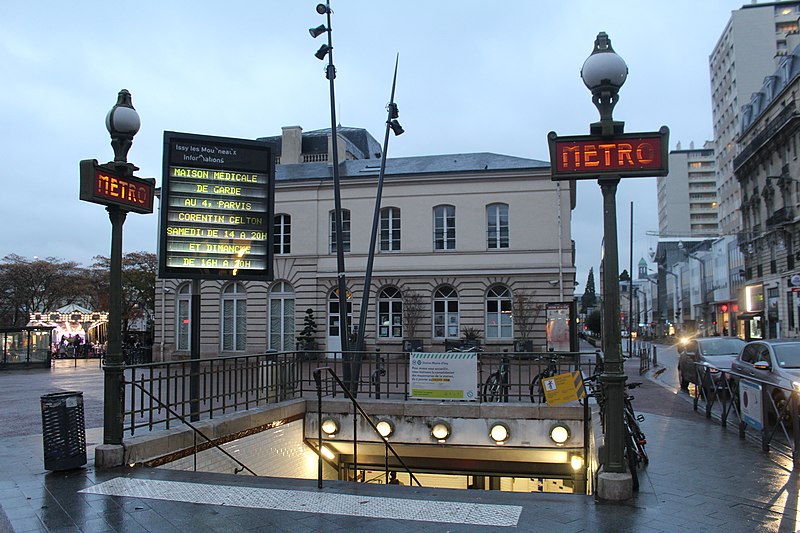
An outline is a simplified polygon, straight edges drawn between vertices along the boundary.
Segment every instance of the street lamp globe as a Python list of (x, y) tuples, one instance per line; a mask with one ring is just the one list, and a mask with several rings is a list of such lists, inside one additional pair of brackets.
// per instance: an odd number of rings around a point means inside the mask
[(134, 135), (139, 131), (140, 125), (140, 119), (138, 114), (132, 104), (130, 91), (123, 89), (118, 94), (118, 98), (117, 102), (108, 113), (105, 121), (107, 130), (111, 136), (112, 140), (111, 144), (115, 154), (115, 162), (126, 162), (128, 150), (130, 149)]
[(593, 52), (585, 61), (581, 71), (581, 77), (585, 84), (592, 92), (605, 86), (609, 86), (618, 89), (625, 83), (628, 72), (628, 68), (624, 60), (614, 52), (607, 34), (601, 32), (596, 39)]
[(626, 80), (628, 72), (627, 66), (623, 59), (613, 51), (608, 35), (604, 32), (600, 32), (595, 41), (593, 52), (586, 60), (581, 70), (581, 77), (585, 85), (592, 93), (592, 100), (600, 114), (600, 123), (607, 134), (614, 130), (617, 126), (621, 127), (622, 123), (617, 124), (613, 122), (612, 115), (613, 109), (617, 102), (619, 90)]

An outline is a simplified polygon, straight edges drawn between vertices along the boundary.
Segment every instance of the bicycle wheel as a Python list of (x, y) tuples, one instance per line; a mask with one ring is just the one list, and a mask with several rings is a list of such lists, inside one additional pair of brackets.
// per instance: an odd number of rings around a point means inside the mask
[(544, 373), (540, 373), (534, 377), (531, 383), (529, 388), (530, 398), (532, 403), (546, 403), (546, 398), (544, 394), (543, 379), (547, 377)]
[(632, 480), (633, 491), (639, 492), (638, 466), (639, 458), (635, 447), (633, 434), (630, 427), (625, 423), (625, 454)]
[(645, 449), (646, 441), (646, 437), (639, 425), (632, 407), (627, 401), (624, 412), (625, 416), (626, 424), (630, 429), (632, 433), (635, 446), (640, 462), (645, 466), (649, 464), (649, 457), (648, 457)]
[(499, 373), (495, 372), (488, 377), (484, 385), (482, 398), (484, 402), (501, 402), (503, 397), (503, 387), (501, 378)]

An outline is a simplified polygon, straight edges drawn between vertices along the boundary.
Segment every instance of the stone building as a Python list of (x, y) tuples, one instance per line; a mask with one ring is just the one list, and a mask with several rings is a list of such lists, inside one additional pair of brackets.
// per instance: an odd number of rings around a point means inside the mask
[(798, 136), (800, 132), (800, 112), (797, 105), (797, 95), (800, 88), (800, 46), (783, 58), (778, 69), (765, 79), (761, 89), (753, 94), (749, 103), (742, 108), (741, 128), (738, 142), (739, 153), (734, 160), (734, 169), (741, 191), (742, 230), (739, 235), (739, 245), (745, 257), (744, 268), (745, 286), (739, 298), (739, 319), (743, 322), (745, 338), (798, 337), (800, 317), (796, 288), (800, 283), (798, 260), (800, 256), (800, 222), (798, 218), (800, 203), (800, 165), (798, 161)]
[[(571, 210), (575, 208), (575, 184), (551, 182), (548, 162), (488, 153), (469, 153), (387, 159), (379, 228), (365, 333), (367, 350), (400, 351), (404, 339), (420, 339), (425, 350), (443, 350), (446, 342), (462, 338), (464, 327), (477, 329), (487, 350), (514, 349), (514, 341), (524, 335), (536, 350), (546, 348), (544, 304), (573, 300), (575, 268), (570, 229)], [(332, 168), (330, 129), (307, 132), (296, 126), (284, 128), (281, 136), (258, 139), (275, 145), (279, 160), (276, 170), (275, 203), (274, 277), (273, 281), (201, 282), (201, 356), (206, 357), (295, 349), (307, 308), (312, 310), (318, 329), (314, 339), (319, 350), (340, 350)], [(349, 324), (358, 324), (380, 164), (381, 146), (365, 129), (340, 128), (338, 141), (343, 218)], [(191, 282), (171, 279), (157, 281), (156, 358), (171, 359), (189, 356)], [(523, 321), (534, 323), (529, 334)]]

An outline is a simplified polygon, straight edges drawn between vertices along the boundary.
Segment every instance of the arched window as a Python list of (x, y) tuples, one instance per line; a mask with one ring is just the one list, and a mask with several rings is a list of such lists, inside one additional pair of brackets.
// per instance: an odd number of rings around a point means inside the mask
[(190, 320), (191, 298), (191, 284), (185, 283), (179, 287), (176, 291), (176, 350), (182, 351), (186, 351), (190, 350), (191, 327)]
[(433, 213), (434, 217), (434, 250), (448, 250), (455, 249), (456, 241), (455, 212), (455, 206), (449, 205), (442, 205), (434, 207)]
[(242, 283), (237, 282), (226, 285), (223, 289), (221, 301), (221, 351), (244, 351), (246, 348), (246, 310), (247, 306), (246, 291)]
[(295, 292), (289, 283), (280, 281), (273, 284), (270, 290), (269, 299), (269, 327), (268, 348), (280, 351), (291, 351), (295, 349)]
[(287, 214), (279, 214), (274, 217), (274, 255), (289, 254), (291, 251), (291, 216)]
[[(343, 252), (350, 252), (350, 211), (346, 209), (342, 209), (342, 228)], [(330, 211), (329, 222), (329, 233), (330, 253), (337, 253), (336, 225), (335, 224), (335, 211)]]
[(509, 206), (504, 203), (496, 203), (487, 205), (486, 209), (487, 217), (487, 249), (494, 249), (509, 248)]
[(433, 303), (433, 324), (435, 338), (459, 338), (460, 334), (459, 323), (459, 305), (457, 292), (452, 286), (442, 286), (434, 292)]
[(505, 286), (498, 285), (492, 287), (487, 291), (486, 300), (486, 339), (509, 339), (513, 338), (512, 318), (512, 302), (511, 291)]
[(378, 294), (378, 338), (402, 338), (402, 298), (401, 293), (396, 287), (387, 287)]
[(380, 251), (399, 251), (401, 242), (400, 223), (400, 209), (395, 207), (387, 207), (380, 210)]

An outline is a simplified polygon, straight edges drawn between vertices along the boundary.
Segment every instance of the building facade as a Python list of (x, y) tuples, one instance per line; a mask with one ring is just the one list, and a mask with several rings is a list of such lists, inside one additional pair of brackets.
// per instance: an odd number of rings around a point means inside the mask
[(718, 202), (716, 184), (716, 167), (714, 143), (707, 140), (702, 148), (696, 150), (692, 144), (688, 150), (682, 150), (679, 142), (677, 148), (669, 153), (669, 172), (667, 176), (657, 178), (659, 234), (673, 236), (715, 236), (719, 230), (717, 216)]
[[(535, 349), (546, 349), (544, 305), (551, 302), (572, 302), (575, 276), (573, 244), (570, 237), (571, 210), (575, 207), (574, 185), (550, 181), (550, 163), (489, 153), (475, 153), (387, 159), (365, 335), (367, 350), (400, 351), (404, 340), (418, 339), (426, 350), (443, 350), (446, 342), (461, 339), (464, 328), (478, 329), (487, 350), (514, 349), (514, 341), (526, 331), (524, 319), (535, 325), (527, 336)], [(201, 282), (201, 357), (295, 349), (309, 308), (318, 328), (313, 337), (318, 350), (340, 350), (334, 206), (329, 129), (305, 133), (298, 127), (290, 127), (281, 136), (262, 139), (275, 145), (281, 161), (276, 167), (274, 265), (273, 281)], [(342, 128), (340, 135), (340, 173), (349, 324), (358, 324), (380, 164), (380, 146), (364, 129)], [(156, 334), (162, 359), (189, 356), (191, 282), (179, 280), (158, 280)]]
[(739, 142), (739, 153), (734, 161), (734, 169), (741, 191), (742, 230), (739, 235), (739, 245), (744, 257), (745, 286), (740, 297), (740, 318), (743, 322), (746, 338), (797, 337), (800, 315), (796, 290), (800, 289), (798, 262), (800, 258), (800, 166), (798, 162), (798, 144), (800, 140), (800, 110), (797, 104), (797, 97), (800, 90), (800, 47), (783, 57), (777, 70), (767, 77), (760, 89), (742, 109), (742, 121)]
[(738, 212), (741, 200), (738, 184), (734, 176), (733, 158), (736, 154), (736, 138), (740, 130), (740, 107), (749, 101), (751, 94), (759, 91), (765, 77), (772, 73), (780, 59), (792, 50), (796, 43), (800, 2), (770, 2), (748, 4), (732, 12), (731, 17), (709, 58), (711, 82), (713, 127), (717, 151), (717, 182), (719, 201), (719, 224), (722, 235), (729, 235), (739, 231), (741, 218)]

